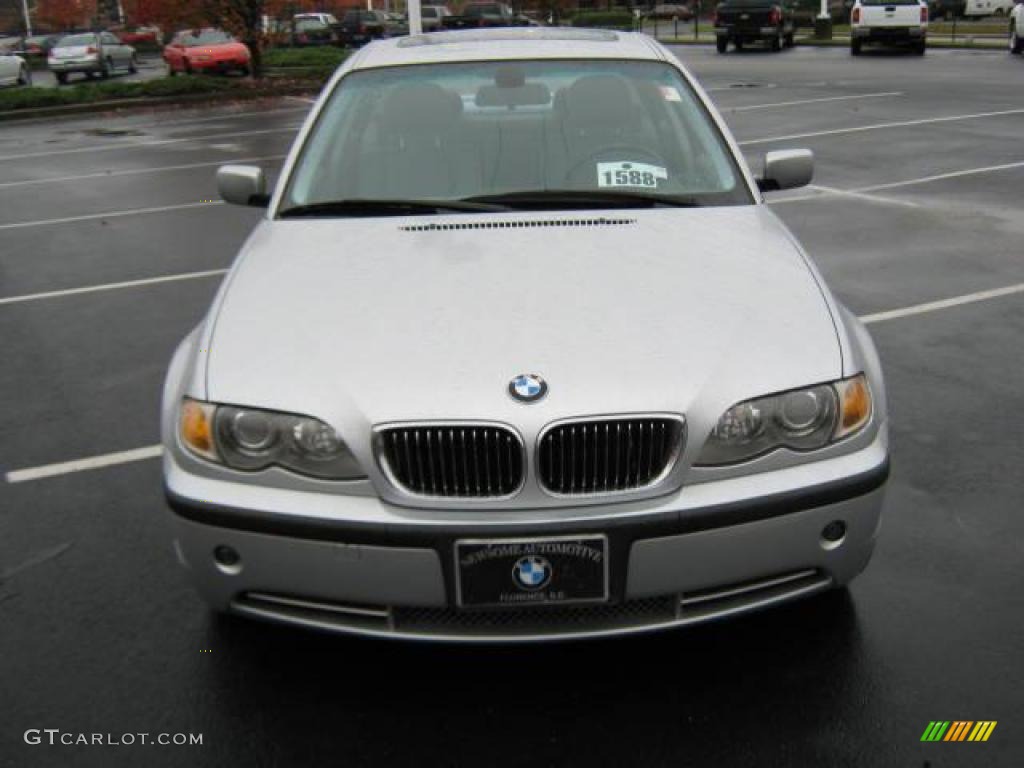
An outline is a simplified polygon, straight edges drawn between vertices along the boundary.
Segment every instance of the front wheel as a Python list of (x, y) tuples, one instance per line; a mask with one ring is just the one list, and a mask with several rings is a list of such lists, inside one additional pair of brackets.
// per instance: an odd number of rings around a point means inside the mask
[(32, 81), (31, 72), (27, 66), (24, 65), (20, 68), (17, 83), (23, 86), (32, 86)]
[(101, 67), (100, 74), (101, 78), (106, 79), (110, 77), (113, 67), (111, 59), (106, 59), (103, 63)]
[(728, 38), (724, 36), (716, 38), (716, 46), (718, 53), (722, 54), (726, 53), (728, 46)]
[(1020, 55), (1024, 50), (1024, 41), (1018, 36), (1015, 23), (1011, 23), (1009, 43), (1009, 50), (1012, 55)]
[(914, 49), (914, 53), (919, 56), (925, 55), (926, 49), (926, 43), (923, 41), (915, 45)]
[(862, 51), (862, 41), (855, 39), (851, 41), (851, 55), (855, 56), (859, 56)]
[(786, 48), (790, 48), (794, 47), (795, 43), (795, 33), (791, 33), (786, 35), (784, 39), (784, 44)]
[(138, 67), (136, 55), (132, 54), (130, 58), (129, 63), (128, 70), (130, 74), (136, 74), (138, 71)]
[(778, 52), (782, 50), (783, 44), (783, 37), (781, 32), (779, 32), (770, 41), (770, 49), (774, 52)]
[(59, 85), (66, 85), (68, 80), (67, 73), (57, 72), (59, 73), (55, 73), (56, 80)]

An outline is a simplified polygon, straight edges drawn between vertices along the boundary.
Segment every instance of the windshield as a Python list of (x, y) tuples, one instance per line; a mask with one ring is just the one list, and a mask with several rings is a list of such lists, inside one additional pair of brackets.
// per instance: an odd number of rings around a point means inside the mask
[(559, 60), (426, 65), (357, 71), (345, 77), (331, 95), (304, 145), (286, 187), (279, 211), (331, 202), (351, 200), (457, 201), (488, 197), (573, 191), (609, 195), (609, 206), (626, 195), (697, 205), (745, 205), (754, 201), (727, 146), (693, 91), (675, 68), (662, 62), (570, 61)]
[(56, 47), (71, 47), (78, 46), (95, 45), (96, 41), (96, 34), (81, 34), (66, 36), (60, 39)]
[(189, 47), (204, 45), (210, 45), (222, 43), (231, 42), (232, 38), (224, 32), (217, 30), (208, 29), (197, 32), (185, 33), (179, 33), (176, 40), (179, 44)]

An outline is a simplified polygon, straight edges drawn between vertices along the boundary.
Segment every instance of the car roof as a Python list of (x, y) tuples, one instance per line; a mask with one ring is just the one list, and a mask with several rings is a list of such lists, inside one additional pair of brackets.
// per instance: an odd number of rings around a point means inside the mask
[(658, 47), (645, 35), (604, 30), (547, 27), (533, 28), (505, 28), (477, 30), (436, 32), (377, 41), (363, 48), (352, 63), (354, 69), (446, 62), (530, 59), (601, 59), (660, 60), (664, 58)]

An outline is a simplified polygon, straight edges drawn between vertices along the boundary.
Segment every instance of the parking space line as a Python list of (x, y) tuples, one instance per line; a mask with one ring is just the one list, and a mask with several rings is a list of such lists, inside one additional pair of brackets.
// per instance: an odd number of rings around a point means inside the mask
[(904, 95), (904, 92), (881, 92), (875, 93), (827, 97), (761, 104), (741, 106), (722, 109), (725, 113), (740, 112), (789, 107), (831, 102), (866, 99), (873, 98), (895, 97)]
[(911, 120), (849, 127), (827, 130), (748, 140), (737, 142), (741, 146), (747, 146), (774, 143), (792, 140), (840, 135), (886, 129), (907, 127), (1006, 116), (1024, 115), (1024, 109), (1007, 110)]
[(768, 201), (773, 205), (821, 199), (833, 196), (850, 196), (871, 199), (888, 204), (904, 205), (910, 207), (921, 207), (917, 204), (886, 197), (866, 194), (882, 191), (975, 175), (1011, 170), (1024, 167), (1024, 161), (1015, 162), (963, 170), (899, 181), (866, 186), (845, 190), (817, 185), (809, 185), (810, 189), (815, 190), (817, 194), (798, 194), (793, 196), (773, 198)]
[(12, 484), (100, 468), (145, 460), (158, 457), (162, 454), (162, 445), (151, 445), (142, 448), (96, 456), (88, 458), (36, 467), (27, 469), (11, 471), (6, 474), (6, 481)]
[[(117, 171), (108, 171), (61, 177), (23, 180), (7, 182), (0, 182), (0, 188), (52, 183), (59, 183), (100, 178), (112, 178), (172, 171), (184, 170), (223, 165), (226, 159), (221, 160), (161, 167), (136, 169)], [(287, 156), (282, 154), (262, 157), (230, 159), (230, 163), (238, 164), (245, 163), (255, 163), (282, 159)]]
[(920, 208), (919, 204), (913, 202), (900, 200), (892, 198), (868, 194), (860, 190), (843, 190), (835, 188), (818, 185), (809, 185), (811, 189), (818, 191), (825, 195), (830, 195), (855, 198), (864, 200), (872, 203), (886, 205), (894, 205), (911, 208)]
[[(95, 456), (89, 458), (6, 472), (5, 479), (7, 483), (18, 483), (161, 457), (163, 450), (160, 443), (131, 450)], [(1020, 293), (1024, 293), (1024, 282), (1000, 288), (977, 292), (888, 311), (860, 316), (861, 321), (867, 325), (936, 311)]]
[(118, 211), (90, 214), (52, 219), (28, 221), (0, 224), (0, 230), (17, 229), (94, 220), (156, 213), (205, 207), (210, 207), (223, 205), (224, 201), (214, 200), (207, 202), (200, 202)]
[(127, 281), (45, 292), (10, 297), (0, 298), (0, 305), (13, 304), (61, 297), (152, 285), (171, 282), (198, 279), (222, 275), (226, 273), (227, 269), (208, 270)]
[(942, 300), (928, 302), (903, 308), (866, 315), (859, 318), (866, 324), (870, 324), (922, 314), (1020, 293), (1024, 293), (1024, 283), (1019, 283), (1014, 285), (957, 296)]
[(136, 142), (126, 142), (68, 149), (0, 156), (0, 161), (14, 161), (42, 157), (47, 158), (72, 154), (104, 152), (119, 149), (125, 150), (150, 148), (190, 142), (206, 142), (214, 139), (253, 136), (281, 133), (293, 133), (299, 128), (299, 124), (294, 124), (286, 127), (260, 130), (222, 133), (199, 136)]
[(974, 175), (996, 172), (1024, 167), (1023, 161), (945, 173), (898, 182), (885, 183), (858, 188), (857, 192), (871, 192), (892, 189)]

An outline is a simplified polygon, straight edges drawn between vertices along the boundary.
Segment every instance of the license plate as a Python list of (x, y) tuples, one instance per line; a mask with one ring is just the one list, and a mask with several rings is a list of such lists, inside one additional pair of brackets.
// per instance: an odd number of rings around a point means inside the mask
[(608, 600), (608, 541), (604, 535), (498, 540), (463, 540), (455, 543), (456, 600), (459, 607), (482, 607), (603, 602)]

